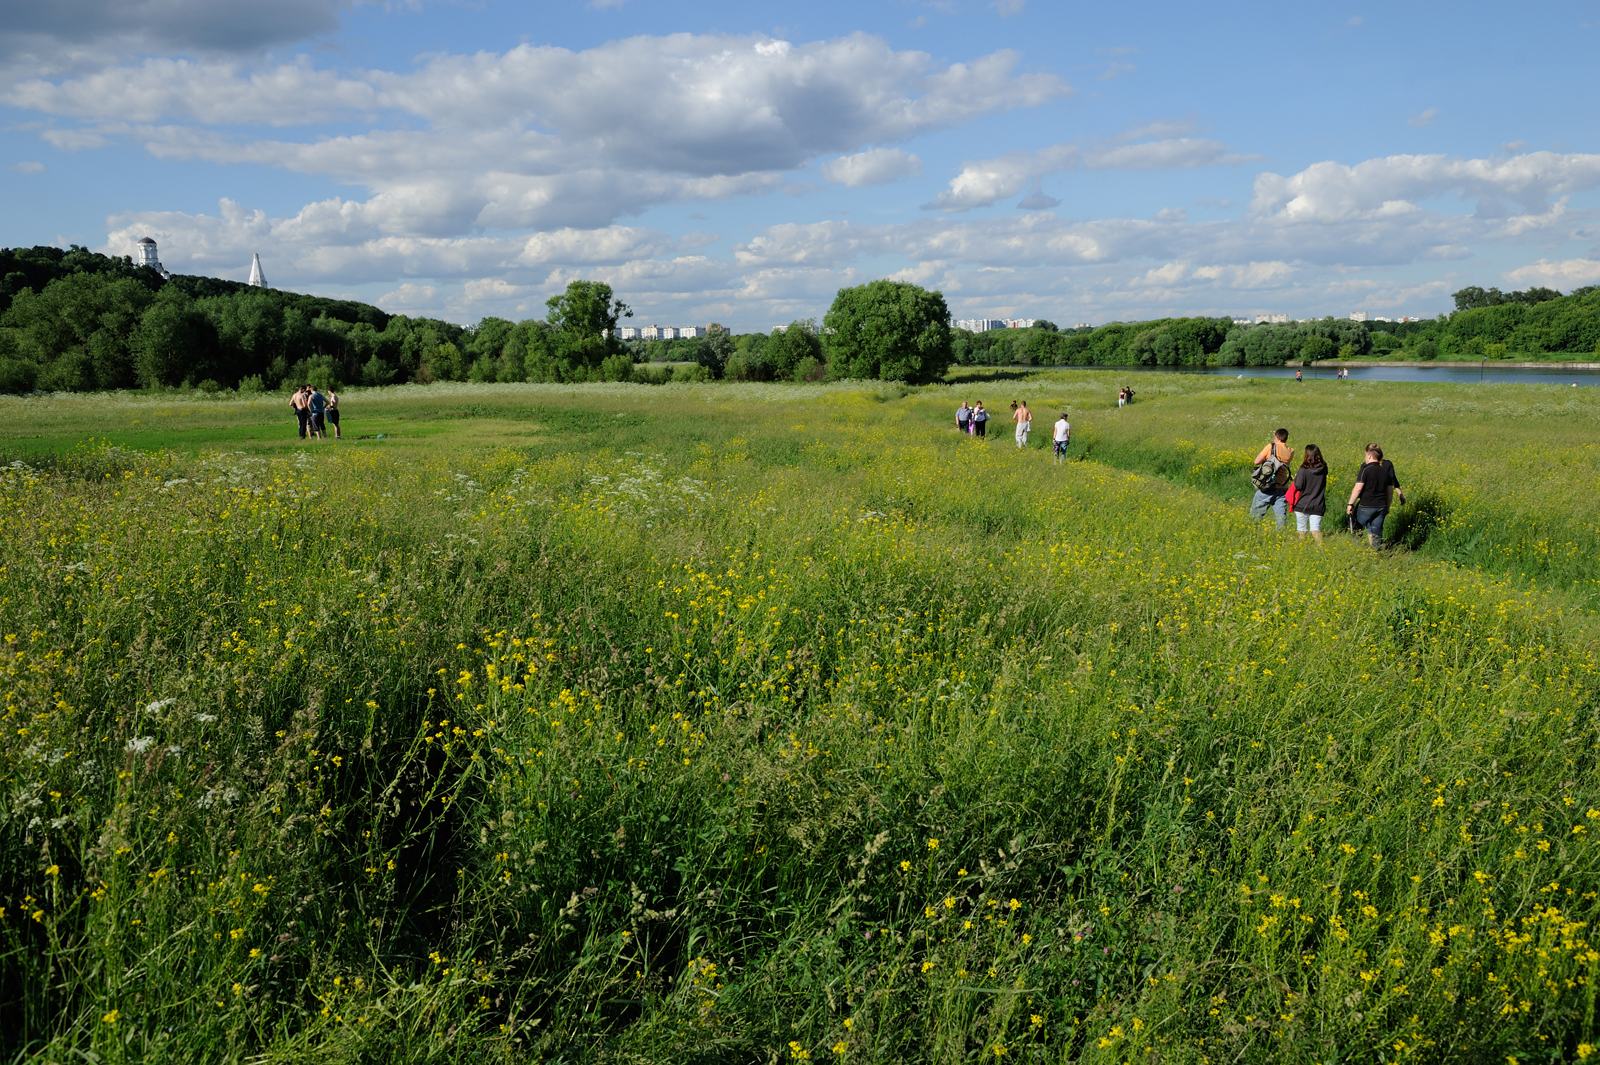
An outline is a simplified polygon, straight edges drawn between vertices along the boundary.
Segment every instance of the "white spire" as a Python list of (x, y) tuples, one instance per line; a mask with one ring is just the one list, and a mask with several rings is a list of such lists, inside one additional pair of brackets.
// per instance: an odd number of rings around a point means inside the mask
[(250, 274), (248, 284), (255, 287), (265, 288), (268, 287), (262, 269), (259, 254), (255, 252)]

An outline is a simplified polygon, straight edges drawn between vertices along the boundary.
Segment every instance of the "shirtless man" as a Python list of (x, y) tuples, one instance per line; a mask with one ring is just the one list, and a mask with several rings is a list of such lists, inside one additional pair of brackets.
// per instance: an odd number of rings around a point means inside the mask
[(1026, 447), (1031, 426), (1031, 412), (1023, 399), (1018, 404), (1012, 416), (1015, 424), (1015, 439), (1017, 448), (1022, 449)]
[(291, 399), (291, 405), (297, 417), (299, 433), (299, 438), (303, 439), (307, 438), (310, 414), (309, 407), (309, 385), (302, 385), (293, 395)]

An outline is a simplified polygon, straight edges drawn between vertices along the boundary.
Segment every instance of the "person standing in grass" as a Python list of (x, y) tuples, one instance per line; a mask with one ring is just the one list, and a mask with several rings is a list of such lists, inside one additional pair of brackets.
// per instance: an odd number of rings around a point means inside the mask
[(959, 432), (968, 433), (971, 410), (967, 402), (963, 400), (957, 410), (956, 415), (956, 424)]
[(1016, 448), (1021, 449), (1026, 447), (1031, 426), (1031, 412), (1027, 406), (1026, 401), (1022, 400), (1014, 404), (1013, 420), (1016, 424), (1015, 433)]
[(1070, 424), (1068, 420), (1067, 412), (1063, 411), (1060, 418), (1054, 425), (1053, 438), (1055, 460), (1058, 465), (1064, 462), (1070, 441)]
[(303, 385), (296, 390), (291, 398), (291, 406), (297, 418), (300, 439), (307, 438), (309, 420), (308, 393), (309, 386)]
[(1289, 430), (1280, 427), (1254, 460), (1253, 465), (1258, 466), (1269, 462), (1276, 465), (1272, 481), (1264, 488), (1257, 488), (1251, 504), (1249, 513), (1252, 518), (1260, 518), (1271, 512), (1280, 531), (1284, 528), (1287, 514), (1286, 492), (1291, 480), (1290, 466), (1295, 453), (1288, 445)]
[(1323, 543), (1321, 527), (1325, 509), (1327, 466), (1319, 447), (1309, 443), (1304, 450), (1302, 463), (1292, 482), (1298, 495), (1293, 506), (1299, 538), (1304, 539), (1308, 531), (1316, 542)]
[(1382, 529), (1393, 498), (1398, 497), (1401, 505), (1406, 501), (1392, 463), (1384, 459), (1381, 446), (1370, 442), (1364, 449), (1364, 461), (1351, 492), (1347, 507), (1352, 530), (1365, 529), (1369, 545), (1375, 550), (1382, 549)]
[(976, 403), (971, 416), (972, 432), (975, 437), (986, 437), (986, 424), (990, 416), (980, 399)]
[(339, 398), (334, 388), (330, 386), (326, 399), (325, 419), (327, 424), (332, 426), (336, 439), (342, 439), (338, 404)]
[(319, 439), (325, 439), (325, 433), (324, 416), (326, 408), (326, 400), (320, 391), (313, 387), (308, 398), (308, 409), (310, 413), (310, 426), (312, 437)]

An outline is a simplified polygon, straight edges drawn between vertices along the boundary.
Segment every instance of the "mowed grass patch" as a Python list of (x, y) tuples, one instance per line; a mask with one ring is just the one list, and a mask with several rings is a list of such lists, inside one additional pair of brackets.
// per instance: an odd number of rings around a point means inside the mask
[[(394, 420), (450, 426), (427, 449), (310, 447), (146, 454), (99, 444), (3, 474), (4, 865), (0, 873), (5, 1048), (12, 1054), (130, 1060), (970, 1060), (1536, 1060), (1593, 1043), (1597, 699), (1594, 622), (1577, 597), (1414, 555), (1377, 556), (1340, 537), (1321, 550), (1246, 521), (1237, 502), (1127, 469), (956, 438), (940, 391), (686, 390), (539, 392), (544, 442), (480, 447), (472, 428), (491, 414)], [(1083, 428), (1110, 442), (1158, 403), (1083, 415)], [(435, 409), (500, 402), (462, 390)]]

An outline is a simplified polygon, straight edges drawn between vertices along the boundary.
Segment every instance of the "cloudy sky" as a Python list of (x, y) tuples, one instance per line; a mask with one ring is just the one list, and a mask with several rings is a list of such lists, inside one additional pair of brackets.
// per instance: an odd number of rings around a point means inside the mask
[(1600, 282), (1600, 142), (1594, 105), (1600, 10), (1593, 3), (1179, 4), (1095, 4), (1008, 0), (814, 0), (810, 4), (660, 0), (391, 0), (0, 0), (0, 245), (77, 243), (118, 255), (149, 233), (170, 270), (244, 279), (258, 251), (271, 284), (459, 320), (542, 315), (544, 298), (578, 276), (608, 280), (646, 324), (721, 321), (744, 331), (823, 313), (838, 287), (888, 275), (942, 289), (957, 316), (1043, 316), (1063, 324), (1198, 313), (1438, 314), (1462, 284), (1571, 287)]

